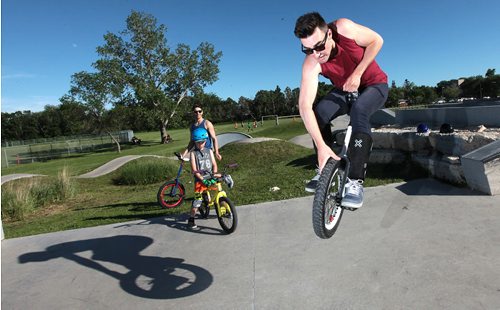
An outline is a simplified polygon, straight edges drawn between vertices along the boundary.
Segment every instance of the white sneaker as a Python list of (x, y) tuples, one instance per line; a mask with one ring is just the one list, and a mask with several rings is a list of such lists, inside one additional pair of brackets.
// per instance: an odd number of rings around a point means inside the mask
[(233, 188), (234, 184), (234, 182), (231, 176), (232, 175), (225, 175), (224, 180), (224, 181), (228, 186), (230, 189)]
[(305, 189), (306, 192), (315, 193), (320, 176), (320, 174), (319, 169), (316, 169), (316, 175), (306, 184)]
[(342, 200), (341, 204), (343, 207), (356, 209), (361, 207), (363, 204), (363, 197), (364, 193), (363, 184), (363, 180), (353, 180), (347, 179), (348, 182), (345, 187), (345, 195)]

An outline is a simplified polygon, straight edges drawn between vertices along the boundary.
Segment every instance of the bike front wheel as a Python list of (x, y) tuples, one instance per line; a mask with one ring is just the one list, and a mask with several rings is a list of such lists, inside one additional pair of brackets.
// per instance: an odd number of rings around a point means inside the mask
[(341, 205), (343, 183), (345, 182), (345, 170), (340, 161), (336, 161), (332, 158), (330, 158), (322, 170), (314, 196), (312, 212), (312, 221), (314, 231), (319, 238), (326, 239), (332, 237), (339, 225), (343, 212)]
[(219, 200), (219, 208), (216, 208), (218, 220), (222, 228), (225, 232), (229, 234), (235, 231), (237, 226), (238, 220), (236, 209), (233, 203), (226, 197), (221, 197)]
[(183, 202), (185, 195), (185, 190), (183, 185), (179, 182), (174, 181), (170, 181), (163, 184), (159, 189), (157, 196), (157, 200), (160, 206), (164, 208), (173, 208), (179, 206)]

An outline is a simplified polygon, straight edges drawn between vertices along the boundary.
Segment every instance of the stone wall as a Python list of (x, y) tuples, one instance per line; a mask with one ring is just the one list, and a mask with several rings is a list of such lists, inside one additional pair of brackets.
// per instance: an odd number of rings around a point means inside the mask
[(432, 132), (428, 135), (423, 135), (415, 133), (413, 129), (380, 128), (373, 131), (373, 151), (370, 158), (370, 162), (375, 163), (389, 163), (391, 162), (400, 163), (410, 159), (423, 167), (431, 173), (436, 178), (457, 184), (467, 184), (462, 167), (460, 157), (478, 148), (491, 143), (499, 138), (500, 132), (497, 128), (486, 133), (480, 133), (462, 130), (452, 134), (443, 134), (436, 132)]

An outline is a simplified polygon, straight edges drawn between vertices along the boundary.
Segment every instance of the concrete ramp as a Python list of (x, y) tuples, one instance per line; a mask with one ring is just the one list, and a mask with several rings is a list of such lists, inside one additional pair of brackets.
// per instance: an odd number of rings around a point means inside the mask
[(17, 179), (24, 178), (39, 176), (44, 176), (46, 175), (34, 174), (9, 174), (11, 175), (6, 175), (1, 177), (1, 184)]
[(225, 132), (227, 133), (222, 133), (217, 135), (217, 140), (220, 148), (229, 143), (235, 142), (252, 138), (250, 135), (244, 133), (236, 132)]
[(158, 157), (160, 156), (152, 155), (129, 155), (125, 156), (114, 159), (107, 163), (99, 167), (92, 171), (79, 176), (76, 176), (76, 178), (93, 178), (101, 176), (109, 173), (115, 170), (132, 160), (138, 159), (138, 158), (146, 156)]

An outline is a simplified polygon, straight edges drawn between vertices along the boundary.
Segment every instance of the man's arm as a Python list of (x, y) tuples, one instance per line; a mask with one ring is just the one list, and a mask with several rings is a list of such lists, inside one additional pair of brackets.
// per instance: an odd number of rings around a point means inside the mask
[(299, 98), (299, 111), (302, 119), (307, 130), (314, 142), (317, 148), (319, 169), (321, 170), (330, 156), (337, 160), (340, 159), (323, 140), (313, 109), (313, 105), (317, 92), (319, 79), (318, 76), (321, 71), (321, 68), (319, 64), (312, 56), (307, 56), (304, 62), (302, 70), (302, 77)]
[(214, 144), (215, 155), (218, 160), (221, 160), (222, 158), (222, 157), (219, 153), (219, 147), (218, 142), (216, 136), (215, 130), (213, 125), (210, 121), (206, 120), (205, 122), (210, 136), (211, 137)]
[(185, 158), (188, 153), (194, 146), (194, 141), (191, 140), (191, 133), (190, 135), (190, 139), (188, 144), (186, 148), (182, 154), (181, 155), (182, 158)]
[(219, 172), (218, 174), (218, 166), (214, 156), (214, 153), (211, 149), (210, 151), (210, 155), (212, 163), (212, 167), (213, 175), (217, 177), (219, 177), (221, 176)]
[(358, 90), (360, 84), (360, 80), (367, 67), (371, 64), (380, 50), (383, 44), (383, 39), (379, 34), (367, 27), (357, 24), (350, 20), (345, 18), (340, 18), (336, 23), (338, 33), (346, 37), (354, 40), (359, 46), (365, 47), (365, 51), (362, 59), (352, 74), (346, 81), (343, 87), (344, 91), (352, 92)]

